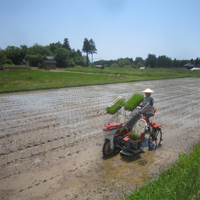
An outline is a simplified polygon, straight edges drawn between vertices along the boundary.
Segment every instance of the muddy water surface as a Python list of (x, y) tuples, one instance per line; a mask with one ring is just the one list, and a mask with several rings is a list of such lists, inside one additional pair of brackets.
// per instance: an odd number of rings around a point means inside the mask
[[(133, 188), (138, 184), (142, 184), (144, 179), (150, 180), (159, 174), (159, 171), (170, 166), (170, 164), (177, 160), (179, 153), (188, 152), (193, 145), (199, 141), (200, 115), (199, 111), (200, 107), (200, 82), (198, 78), (184, 78), (180, 79), (161, 80), (130, 83), (111, 84), (100, 86), (92, 86), (51, 90), (4, 94), (0, 94), (0, 197), (3, 199), (115, 199), (119, 197), (128, 189)], [(151, 120), (163, 126), (163, 141), (161, 147), (150, 152), (147, 147), (148, 138), (146, 138), (144, 145), (143, 152), (134, 156), (128, 157), (122, 156), (118, 154), (113, 155), (109, 158), (104, 158), (102, 154), (103, 138), (102, 129), (105, 123), (112, 117), (104, 112), (106, 107), (115, 97), (121, 95), (126, 99), (130, 98), (133, 93), (139, 93), (148, 87), (155, 91), (153, 94), (157, 111), (155, 116)]]

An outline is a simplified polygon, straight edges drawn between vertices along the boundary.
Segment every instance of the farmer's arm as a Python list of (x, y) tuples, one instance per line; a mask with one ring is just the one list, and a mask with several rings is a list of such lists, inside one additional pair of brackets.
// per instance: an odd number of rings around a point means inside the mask
[(150, 103), (148, 103), (152, 106), (153, 106), (154, 100), (152, 97), (150, 100)]

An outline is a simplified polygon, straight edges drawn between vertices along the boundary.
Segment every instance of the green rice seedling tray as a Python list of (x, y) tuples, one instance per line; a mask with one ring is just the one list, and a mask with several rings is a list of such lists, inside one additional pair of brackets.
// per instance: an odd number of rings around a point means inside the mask
[(115, 114), (122, 106), (125, 100), (123, 99), (119, 99), (121, 100), (118, 100), (115, 104), (110, 107), (109, 106), (106, 108), (106, 112), (111, 114)]
[(131, 132), (129, 136), (130, 139), (133, 140), (137, 140), (139, 137), (139, 135), (135, 133)]
[(136, 94), (136, 93), (133, 95), (132, 96), (129, 100), (124, 103), (124, 106), (125, 110), (133, 111), (144, 99), (144, 95), (142, 94)]

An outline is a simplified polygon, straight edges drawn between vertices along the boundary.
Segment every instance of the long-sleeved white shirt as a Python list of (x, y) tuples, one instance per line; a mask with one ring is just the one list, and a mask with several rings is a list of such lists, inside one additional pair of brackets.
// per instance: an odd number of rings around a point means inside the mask
[(153, 107), (154, 99), (150, 96), (148, 97), (144, 97), (144, 99), (142, 103), (142, 106), (145, 106), (148, 102), (149, 104), (146, 108), (146, 114), (153, 114)]

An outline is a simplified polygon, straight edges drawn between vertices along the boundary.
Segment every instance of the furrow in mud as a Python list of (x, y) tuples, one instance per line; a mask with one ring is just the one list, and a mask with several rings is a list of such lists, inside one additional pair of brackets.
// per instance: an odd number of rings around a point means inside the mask
[[(74, 199), (72, 198), (85, 199), (89, 198), (98, 199), (107, 199), (112, 198), (114, 194), (120, 195), (129, 188), (134, 187), (136, 183), (143, 183), (143, 178), (153, 179), (154, 176), (159, 174), (159, 169), (175, 161), (178, 157), (178, 153), (187, 152), (199, 139), (200, 117), (199, 111), (200, 107), (200, 86), (198, 78), (184, 78), (182, 79), (161, 80), (130, 83), (111, 84), (102, 86), (93, 86), (59, 89), (55, 90), (26, 92), (0, 95), (0, 185), (0, 195), (6, 199)], [(126, 100), (131, 97), (134, 93), (139, 93), (148, 87), (154, 90), (153, 96), (155, 101), (155, 105), (157, 109), (156, 115), (150, 120), (162, 125), (163, 139), (162, 146), (154, 151), (148, 151), (148, 134), (143, 145), (145, 153), (138, 154), (130, 158), (123, 157), (118, 154), (110, 158), (106, 159), (102, 157), (103, 135), (102, 130), (105, 123), (109, 121), (111, 115), (105, 113), (105, 109), (110, 102), (116, 97), (120, 95)], [(90, 196), (87, 195), (89, 190)]]

